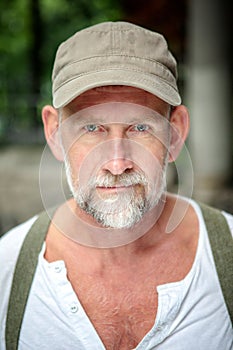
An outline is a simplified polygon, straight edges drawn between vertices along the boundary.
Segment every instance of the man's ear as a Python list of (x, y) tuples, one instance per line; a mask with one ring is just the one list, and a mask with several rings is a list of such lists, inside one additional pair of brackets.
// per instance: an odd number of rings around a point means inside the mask
[(169, 162), (172, 162), (176, 160), (181, 150), (188, 135), (190, 123), (189, 120), (189, 115), (188, 111), (186, 107), (182, 105), (181, 105), (174, 108), (171, 113), (170, 122), (171, 132), (169, 154)]
[(46, 140), (53, 154), (57, 160), (61, 161), (65, 160), (64, 159), (61, 142), (59, 134), (59, 118), (58, 111), (53, 107), (49, 105), (46, 105), (42, 110), (42, 118), (44, 126), (44, 131), (46, 139)]

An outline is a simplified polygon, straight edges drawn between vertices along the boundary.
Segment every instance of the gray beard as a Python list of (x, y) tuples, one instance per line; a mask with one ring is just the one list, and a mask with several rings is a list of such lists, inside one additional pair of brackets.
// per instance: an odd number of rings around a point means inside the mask
[(79, 193), (74, 193), (74, 198), (81, 208), (91, 215), (101, 224), (105, 227), (118, 228), (128, 228), (132, 226), (139, 221), (142, 217), (145, 211), (147, 205), (146, 204), (145, 198), (141, 195), (136, 196), (133, 192), (135, 191), (133, 190), (128, 193), (117, 193), (108, 197), (106, 200), (100, 199), (94, 193), (84, 194), (77, 191)]
[[(136, 173), (124, 173), (121, 175), (115, 176), (109, 173), (99, 178), (91, 179), (88, 184), (84, 187), (79, 186), (72, 178), (71, 166), (67, 158), (65, 160), (65, 168), (68, 185), (75, 200), (79, 207), (94, 218), (99, 223), (104, 227), (117, 229), (130, 228), (140, 221), (143, 218), (144, 214), (158, 204), (163, 194), (166, 187), (166, 160), (163, 168), (158, 176), (158, 180), (156, 184), (153, 188), (149, 189), (148, 182), (144, 175)], [(113, 186), (116, 184), (124, 186), (131, 186), (127, 190), (109, 195), (102, 199), (96, 190), (96, 186), (107, 187)], [(140, 187), (140, 193), (137, 193), (136, 188)]]

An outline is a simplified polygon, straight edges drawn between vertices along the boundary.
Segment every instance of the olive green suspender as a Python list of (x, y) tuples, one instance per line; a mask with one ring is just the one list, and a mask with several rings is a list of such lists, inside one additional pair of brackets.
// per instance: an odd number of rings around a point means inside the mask
[[(50, 219), (46, 212), (43, 212), (38, 218), (32, 226), (23, 243), (15, 269), (9, 302), (6, 326), (6, 350), (16, 350), (18, 346), (19, 335), (24, 313), (34, 274), (37, 266), (38, 256), (44, 242), (48, 228), (50, 224)], [(219, 210), (200, 204), (207, 228), (217, 271), (222, 290), (231, 320), (233, 323), (233, 240), (226, 220)]]

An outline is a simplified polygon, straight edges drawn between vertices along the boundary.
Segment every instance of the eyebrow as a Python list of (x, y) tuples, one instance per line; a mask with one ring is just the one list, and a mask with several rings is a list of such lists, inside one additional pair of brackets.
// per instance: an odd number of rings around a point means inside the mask
[[(73, 117), (77, 119), (75, 120), (81, 124), (92, 124), (96, 122), (99, 124), (107, 124), (106, 117), (100, 116), (90, 115), (86, 116), (78, 115)], [(72, 119), (72, 116), (71, 117)]]
[(135, 122), (139, 122), (139, 121), (144, 123), (147, 122), (151, 122), (155, 121), (155, 117), (159, 117), (159, 120), (166, 117), (162, 116), (158, 113), (155, 112), (150, 114), (141, 114), (134, 116), (133, 116), (128, 120), (127, 121), (123, 120), (111, 120), (111, 117), (104, 117), (103, 115), (97, 116), (95, 114), (83, 115), (79, 115), (79, 111), (76, 115), (70, 116), (72, 119), (72, 116), (75, 120), (77, 124), (83, 125), (96, 123), (101, 124), (112, 124), (116, 123), (117, 124), (134, 124)]

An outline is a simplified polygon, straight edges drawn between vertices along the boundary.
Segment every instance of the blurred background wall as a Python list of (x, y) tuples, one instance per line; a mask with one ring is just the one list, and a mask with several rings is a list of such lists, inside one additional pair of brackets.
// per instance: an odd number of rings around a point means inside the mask
[[(232, 161), (233, 150), (232, 129), (233, 100), (232, 85), (232, 29), (230, 5), (226, 0), (179, 0), (175, 1), (163, 0), (55, 0), (2, 0), (0, 4), (0, 234), (43, 209), (39, 184), (40, 166), (45, 144), (40, 114), (41, 108), (44, 104), (51, 103), (51, 85), (50, 78), (55, 51), (60, 42), (64, 40), (78, 30), (90, 25), (109, 20), (126, 20), (164, 34), (172, 51), (179, 63), (179, 86), (183, 101), (191, 112), (191, 131), (186, 145), (192, 160), (194, 188), (190, 180), (191, 175), (185, 163), (184, 156), (180, 156), (178, 168), (182, 170), (184, 186), (193, 197), (229, 211), (233, 213), (232, 184), (233, 184)], [(54, 184), (54, 173), (57, 169), (52, 159), (47, 161), (46, 178), (52, 197), (56, 197), (56, 188)], [(169, 188), (176, 190), (178, 181), (176, 169), (171, 169)]]

